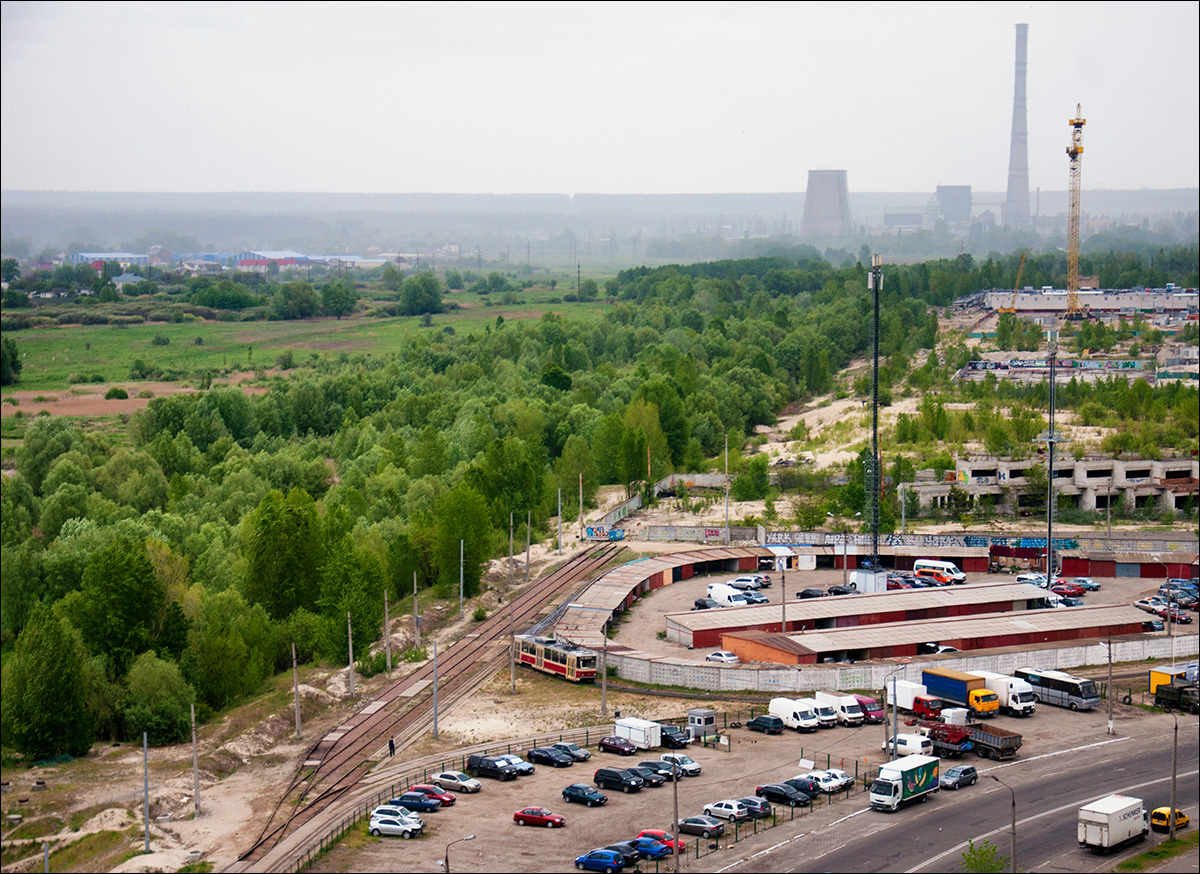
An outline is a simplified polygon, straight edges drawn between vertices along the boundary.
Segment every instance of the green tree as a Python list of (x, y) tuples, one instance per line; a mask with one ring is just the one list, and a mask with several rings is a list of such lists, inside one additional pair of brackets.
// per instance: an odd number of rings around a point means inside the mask
[(271, 490), (243, 522), (243, 551), (247, 562), (243, 589), (249, 602), (262, 604), (270, 618), (283, 620), (297, 608), (312, 606), (319, 596), (324, 559), (320, 520), (317, 515), (315, 503), (308, 493), (300, 489), (292, 489), (286, 497), (278, 490)]
[(765, 454), (759, 453), (752, 457), (746, 464), (742, 473), (734, 478), (730, 488), (731, 494), (734, 500), (741, 501), (759, 500), (766, 497), (769, 489), (769, 474), (768, 459)]
[(442, 312), (441, 286), (435, 275), (427, 271), (406, 280), (400, 290), (399, 307), (402, 315), (414, 316)]
[(487, 502), (482, 495), (464, 483), (438, 497), (435, 511), (436, 537), (433, 546), (433, 555), (439, 584), (447, 595), (458, 591), (460, 540), (462, 545), (463, 588), (466, 598), (479, 594), (484, 563), (491, 552), (494, 531), (489, 518)]
[(183, 741), (188, 737), (190, 725), (190, 706), (195, 697), (193, 689), (184, 679), (177, 664), (161, 659), (151, 652), (145, 652), (135, 660), (128, 673), (125, 715), (125, 726), (130, 737), (137, 738), (146, 731), (149, 744), (162, 745)]
[(1000, 874), (1010, 868), (1010, 857), (998, 855), (998, 848), (986, 839), (976, 846), (973, 840), (968, 840), (968, 847), (961, 853), (960, 866), (962, 871), (968, 874)]
[(326, 315), (334, 315), (339, 321), (342, 316), (354, 312), (358, 299), (358, 294), (352, 282), (346, 279), (337, 279), (323, 286), (321, 292), (321, 301), (322, 309)]
[(0, 343), (0, 385), (10, 385), (18, 383), (23, 364), (17, 345), (11, 337), (4, 337)]
[(16, 258), (5, 258), (0, 261), (0, 279), (4, 282), (11, 282), (20, 277), (19, 263)]
[(92, 723), (85, 705), (84, 667), (84, 650), (78, 632), (43, 604), (33, 611), (23, 632), (16, 642), (12, 656), (3, 668), (0, 717), (5, 741), (32, 758), (43, 758), (63, 753), (79, 757), (87, 754), (92, 738)]
[(288, 320), (302, 319), (317, 315), (320, 311), (320, 305), (316, 293), (309, 283), (301, 281), (293, 281), (284, 284), (276, 292), (272, 300), (272, 311), (277, 318)]
[(582, 281), (579, 291), (579, 300), (582, 302), (588, 302), (595, 301), (598, 296), (598, 286), (594, 279), (590, 278)]

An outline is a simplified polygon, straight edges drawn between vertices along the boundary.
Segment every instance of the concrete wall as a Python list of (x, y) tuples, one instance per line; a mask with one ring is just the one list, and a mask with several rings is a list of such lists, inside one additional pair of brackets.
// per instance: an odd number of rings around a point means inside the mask
[[(608, 664), (616, 668), (619, 677), (632, 681), (721, 692), (762, 691), (796, 692), (823, 689), (858, 690), (877, 690), (883, 688), (891, 673), (899, 668), (898, 678), (919, 683), (922, 669), (931, 665), (963, 671), (984, 670), (1009, 675), (1018, 668), (1028, 667), (1069, 671), (1080, 666), (1105, 664), (1108, 658), (1106, 644), (1093, 642), (1082, 642), (1056, 648), (968, 655), (951, 659), (917, 660), (901, 666), (890, 663), (864, 663), (852, 665), (808, 665), (790, 668), (742, 666), (738, 667), (698, 664), (692, 661), (655, 658), (642, 652), (608, 653)], [(1196, 656), (1200, 650), (1200, 634), (1176, 635), (1173, 643), (1166, 635), (1113, 641), (1113, 662), (1120, 663), (1173, 659), (1177, 661)]]

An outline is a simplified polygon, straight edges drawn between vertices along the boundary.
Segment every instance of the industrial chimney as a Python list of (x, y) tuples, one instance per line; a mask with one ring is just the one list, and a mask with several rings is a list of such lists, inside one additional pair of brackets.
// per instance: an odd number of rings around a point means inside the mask
[(1026, 227), (1030, 225), (1027, 120), (1026, 97), (1027, 47), (1028, 24), (1016, 24), (1016, 33), (1014, 94), (1007, 193), (1003, 209), (1003, 224), (1009, 227)]
[(849, 237), (853, 229), (849, 207), (847, 170), (809, 170), (804, 202), (801, 229), (802, 236), (820, 236)]

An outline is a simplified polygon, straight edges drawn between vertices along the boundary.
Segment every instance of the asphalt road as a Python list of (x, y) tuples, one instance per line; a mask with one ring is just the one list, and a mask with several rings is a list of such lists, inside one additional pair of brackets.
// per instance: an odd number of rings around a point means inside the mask
[[(1123, 858), (1140, 852), (1162, 836), (1152, 833), (1148, 842), (1108, 856), (1079, 849), (1075, 836), (1077, 807), (1116, 791), (1145, 799), (1148, 809), (1169, 804), (1173, 719), (1161, 716), (1140, 721), (1131, 735), (1096, 741), (1004, 764), (970, 760), (982, 772), (979, 784), (961, 790), (940, 792), (928, 801), (890, 814), (872, 811), (859, 805), (832, 823), (733, 864), (726, 863), (721, 871), (790, 872), (852, 871), (875, 872), (932, 872), (956, 870), (968, 840), (990, 840), (1005, 855), (1009, 854), (1012, 796), (1006, 787), (990, 779), (993, 774), (1014, 790), (1017, 804), (1017, 866), (1024, 871), (1083, 872), (1111, 870)], [(1196, 717), (1180, 718), (1177, 805), (1195, 821), (1200, 790)]]

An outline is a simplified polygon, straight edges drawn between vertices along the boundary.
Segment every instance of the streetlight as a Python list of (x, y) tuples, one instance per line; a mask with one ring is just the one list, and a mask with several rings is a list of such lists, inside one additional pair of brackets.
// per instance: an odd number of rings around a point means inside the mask
[(1010, 791), (1011, 799), (1011, 834), (1010, 857), (1010, 870), (1012, 874), (1016, 874), (1017, 869), (1016, 865), (1017, 827), (1017, 821), (1015, 791), (1003, 781), (995, 775), (988, 775), (995, 781), (999, 783)]
[(1174, 841), (1176, 832), (1176, 803), (1177, 799), (1176, 792), (1178, 753), (1178, 715), (1172, 714), (1175, 721), (1174, 728), (1172, 774), (1171, 785), (1169, 819), (1169, 839)]
[(446, 845), (444, 858), (442, 866), (446, 874), (450, 874), (450, 868), (448, 856), (449, 847), (461, 842), (470, 841), (474, 840), (476, 836), (472, 834), (462, 838), (452, 841)]
[[(897, 757), (898, 714), (899, 706), (897, 691), (897, 676), (905, 669), (901, 667), (893, 671), (885, 677), (884, 690), (884, 699), (885, 705), (887, 700), (886, 687), (888, 677), (892, 679), (892, 698), (893, 716), (891, 756), (889, 761), (894, 761)], [(888, 740), (886, 717), (884, 721), (885, 739), (885, 748)]]

